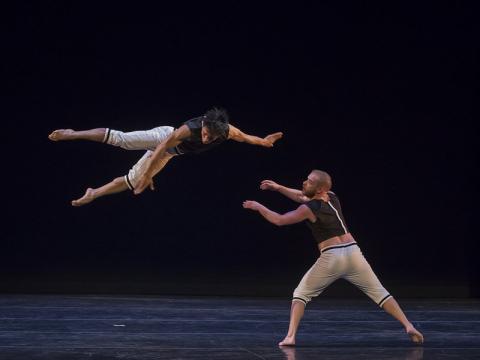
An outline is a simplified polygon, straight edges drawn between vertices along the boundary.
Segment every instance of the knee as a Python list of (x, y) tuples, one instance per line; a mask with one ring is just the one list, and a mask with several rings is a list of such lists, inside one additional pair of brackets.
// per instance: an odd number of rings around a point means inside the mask
[(302, 289), (296, 288), (293, 293), (293, 296), (292, 301), (295, 302), (297, 301), (303, 303), (305, 306), (312, 300), (313, 294), (310, 294)]

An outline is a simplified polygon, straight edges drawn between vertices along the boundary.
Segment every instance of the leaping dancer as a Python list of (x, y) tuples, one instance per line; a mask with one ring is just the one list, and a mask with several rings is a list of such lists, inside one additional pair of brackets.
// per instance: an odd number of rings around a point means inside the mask
[(213, 108), (201, 116), (184, 122), (177, 130), (170, 126), (161, 126), (149, 130), (128, 132), (124, 132), (108, 128), (99, 128), (81, 131), (76, 131), (72, 129), (61, 129), (53, 131), (49, 136), (51, 141), (85, 140), (100, 142), (130, 150), (147, 150), (141, 159), (129, 170), (128, 174), (114, 179), (110, 182), (98, 188), (88, 188), (83, 196), (76, 200), (71, 201), (73, 206), (81, 206), (89, 203), (100, 197), (121, 192), (129, 189), (140, 195), (148, 187), (154, 190), (153, 177), (174, 157), (191, 153), (199, 153), (210, 149), (229, 139), (240, 142), (267, 147), (273, 147), (274, 143), (283, 136), (283, 132), (277, 132), (262, 138), (252, 135), (248, 135), (229, 123), (228, 115), (226, 111), (222, 109)]

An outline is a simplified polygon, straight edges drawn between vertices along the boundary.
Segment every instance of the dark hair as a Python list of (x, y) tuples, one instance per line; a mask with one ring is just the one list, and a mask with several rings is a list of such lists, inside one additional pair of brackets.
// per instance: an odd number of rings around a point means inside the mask
[(217, 135), (221, 137), (225, 137), (228, 128), (229, 118), (228, 114), (226, 110), (222, 108), (212, 108), (206, 112), (204, 116), (205, 120), (204, 119), (204, 124), (214, 136)]
[(229, 118), (228, 114), (226, 110), (222, 108), (218, 108), (214, 107), (206, 112), (204, 116), (207, 118), (206, 121), (217, 122), (221, 122), (227, 124), (228, 124), (229, 120)]

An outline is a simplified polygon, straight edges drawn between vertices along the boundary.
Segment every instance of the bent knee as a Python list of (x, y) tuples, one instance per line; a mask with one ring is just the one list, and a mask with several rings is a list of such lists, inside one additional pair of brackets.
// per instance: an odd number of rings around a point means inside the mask
[(304, 305), (307, 305), (312, 299), (314, 297), (318, 295), (314, 292), (303, 289), (296, 288), (293, 293), (292, 301), (298, 301), (304, 303)]

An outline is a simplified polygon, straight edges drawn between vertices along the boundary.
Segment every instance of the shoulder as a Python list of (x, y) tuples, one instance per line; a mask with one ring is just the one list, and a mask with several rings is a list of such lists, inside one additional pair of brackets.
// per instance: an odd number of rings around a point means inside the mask
[(327, 193), (331, 201), (332, 200), (338, 200), (338, 195), (332, 191), (328, 191)]
[(187, 126), (190, 130), (194, 130), (199, 129), (202, 127), (202, 121), (204, 120), (205, 116), (201, 116), (199, 117), (193, 118), (188, 120), (183, 123), (183, 125)]
[(305, 202), (303, 206), (304, 206), (308, 207), (311, 211), (314, 211), (320, 209), (322, 205), (322, 202), (314, 199), (308, 200), (310, 201)]
[(187, 124), (184, 124), (182, 125), (172, 133), (172, 137), (179, 140), (183, 140), (191, 136), (192, 134), (192, 132), (190, 128)]
[(329, 198), (329, 202), (335, 206), (335, 207), (340, 208), (341, 206), (340, 200), (337, 194), (334, 193), (330, 191), (328, 192)]
[(235, 139), (235, 138), (240, 136), (241, 135), (241, 131), (236, 127), (231, 124), (228, 124), (227, 127), (226, 132), (227, 130), (227, 138), (230, 139)]
[(303, 214), (304, 218), (305, 218), (312, 222), (315, 222), (316, 215), (315, 214), (314, 209), (312, 209), (309, 205), (308, 207), (308, 203), (303, 203), (305, 204), (301, 204), (297, 209), (297, 212)]

